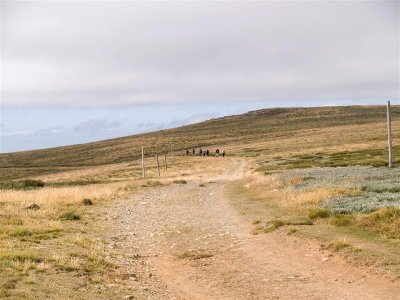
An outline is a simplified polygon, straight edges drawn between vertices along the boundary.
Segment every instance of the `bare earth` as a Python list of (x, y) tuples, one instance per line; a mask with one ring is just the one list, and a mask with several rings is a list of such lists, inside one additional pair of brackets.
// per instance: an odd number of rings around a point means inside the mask
[(192, 181), (187, 184), (177, 184), (147, 189), (145, 193), (130, 199), (121, 200), (107, 210), (107, 229), (98, 236), (102, 239), (111, 240), (109, 258), (118, 267), (120, 281), (108, 288), (117, 290), (121, 285), (128, 286), (133, 299), (400, 299), (400, 284), (371, 274), (366, 270), (349, 265), (337, 254), (321, 249), (318, 244), (278, 232), (269, 234), (251, 235), (251, 224), (240, 215), (230, 204), (224, 190), (226, 182), (243, 177), (245, 161), (232, 159), (230, 169), (224, 171), (212, 182), (200, 187), (198, 182)]

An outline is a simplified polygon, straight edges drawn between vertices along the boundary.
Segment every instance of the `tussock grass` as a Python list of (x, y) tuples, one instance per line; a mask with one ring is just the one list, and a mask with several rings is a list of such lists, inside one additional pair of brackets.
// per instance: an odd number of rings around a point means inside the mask
[[(139, 183), (122, 183), (116, 183), (58, 187), (47, 185), (39, 189), (1, 190), (0, 195), (2, 202), (0, 216), (0, 271), (6, 277), (15, 274), (26, 277), (41, 274), (40, 276), (65, 276), (59, 274), (69, 272), (102, 275), (110, 265), (106, 258), (106, 253), (98, 241), (93, 241), (91, 237), (92, 224), (88, 222), (69, 222), (69, 220), (79, 220), (83, 214), (90, 220), (98, 207), (110, 200), (124, 195), (136, 189)], [(26, 206), (35, 202), (41, 207), (37, 210), (27, 210)], [(95, 208), (87, 204), (93, 199), (100, 205)], [(38, 282), (34, 284), (40, 291), (44, 291), (44, 287)], [(74, 256), (69, 255), (73, 251), (80, 255)], [(0, 277), (0, 286), (5, 282)], [(18, 286), (25, 286), (25, 281)]]
[(153, 180), (151, 181), (147, 181), (144, 185), (143, 183), (142, 187), (155, 187), (164, 185), (159, 181)]
[(12, 215), (0, 215), (0, 225), (23, 225), (23, 221), (20, 217)]
[(329, 249), (333, 249), (332, 250), (337, 252), (338, 251), (342, 250), (346, 248), (351, 247), (351, 243), (350, 245), (345, 239), (343, 240), (338, 241), (331, 245), (330, 245)]
[(242, 182), (241, 184), (245, 189), (245, 193), (249, 195), (251, 199), (256, 199), (267, 202), (273, 202), (288, 213), (293, 214), (308, 214), (310, 208), (315, 208), (321, 201), (343, 195), (350, 196), (354, 196), (359, 194), (363, 191), (359, 188), (323, 187), (317, 187), (309, 189), (294, 189), (285, 182), (280, 180), (277, 175), (259, 176), (261, 175), (253, 175)]
[(199, 250), (189, 250), (177, 255), (178, 258), (183, 259), (197, 260), (207, 258), (213, 257), (213, 254)]
[(265, 233), (269, 233), (274, 231), (284, 226), (295, 225), (313, 225), (313, 224), (312, 220), (305, 218), (295, 218), (291, 219), (277, 219), (271, 220), (266, 222), (265, 225), (260, 225), (261, 221), (255, 224), (253, 223), (256, 227), (252, 229), (251, 234), (256, 235), (262, 232)]
[(340, 214), (338, 215), (334, 215), (329, 221), (330, 224), (337, 226), (349, 226), (353, 224), (355, 220), (355, 216), (353, 215), (344, 214)]
[(173, 183), (178, 184), (187, 184), (187, 181), (182, 179), (178, 179), (180, 180), (174, 180)]
[(26, 261), (35, 262), (40, 262), (42, 259), (38, 252), (31, 250), (8, 250), (4, 251), (0, 251), (0, 261), (2, 262), (17, 261), (22, 262)]
[(309, 218), (313, 220), (314, 219), (321, 218), (325, 218), (329, 217), (330, 213), (329, 210), (325, 209), (317, 208), (313, 208), (315, 209), (311, 209), (308, 215)]
[(371, 231), (379, 233), (389, 238), (400, 238), (400, 208), (384, 208), (366, 215), (361, 215), (354, 225)]
[(80, 220), (81, 218), (81, 216), (77, 213), (74, 211), (69, 211), (67, 212), (66, 212), (60, 215), (60, 220), (64, 220), (71, 221)]
[(41, 188), (45, 186), (45, 182), (41, 180), (27, 179), (23, 180), (15, 181), (6, 181), (0, 182), (0, 190), (12, 189), (15, 190), (27, 190), (32, 189)]
[(291, 178), (290, 178), (284, 182), (285, 185), (290, 186), (296, 186), (313, 179), (315, 178), (311, 176), (296, 176)]

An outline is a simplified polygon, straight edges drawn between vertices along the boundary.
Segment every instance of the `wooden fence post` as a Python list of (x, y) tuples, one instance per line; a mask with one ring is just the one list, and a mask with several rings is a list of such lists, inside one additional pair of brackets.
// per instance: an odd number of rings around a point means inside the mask
[(158, 174), (160, 178), (160, 168), (158, 154), (156, 154), (156, 158), (157, 162)]
[(142, 178), (145, 178), (145, 171), (144, 156), (144, 147), (143, 145), (141, 149), (142, 159)]
[(393, 161), (392, 158), (392, 141), (391, 122), (391, 118), (390, 105), (390, 101), (388, 101), (387, 104), (387, 121), (388, 139), (388, 167), (391, 168), (392, 166)]

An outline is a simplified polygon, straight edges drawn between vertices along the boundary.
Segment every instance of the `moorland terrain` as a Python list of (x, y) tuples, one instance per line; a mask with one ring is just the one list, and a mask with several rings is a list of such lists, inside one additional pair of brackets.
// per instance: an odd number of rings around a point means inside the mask
[[(399, 155), (400, 106), (392, 106), (395, 163), (392, 169), (387, 168), (386, 110), (384, 106), (349, 106), (339, 107), (266, 109), (207, 121), (177, 128), (86, 144), (0, 155), (0, 272), (0, 298), (13, 299), (129, 299), (400, 299), (400, 210)], [(214, 149), (226, 149), (227, 157), (187, 155), (185, 150), (194, 148)], [(140, 155), (142, 144), (145, 149), (146, 178), (142, 178)], [(155, 155), (159, 155), (160, 175)]]

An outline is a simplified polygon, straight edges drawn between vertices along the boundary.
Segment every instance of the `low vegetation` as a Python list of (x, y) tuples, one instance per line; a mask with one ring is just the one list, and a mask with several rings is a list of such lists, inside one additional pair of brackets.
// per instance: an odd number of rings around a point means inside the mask
[[(112, 200), (143, 188), (151, 188), (173, 183), (204, 182), (199, 174), (207, 174), (208, 178), (217, 177), (228, 165), (228, 160), (186, 156), (184, 150), (191, 147), (225, 148), (230, 156), (241, 156), (248, 161), (248, 177), (232, 185), (232, 198), (237, 199), (236, 205), (253, 226), (253, 234), (279, 234), (316, 237), (316, 232), (322, 232), (318, 238), (329, 244), (332, 251), (345, 251), (357, 248), (353, 242), (359, 240), (361, 244), (376, 243), (370, 236), (393, 240), (400, 240), (400, 186), (398, 182), (400, 168), (386, 169), (386, 129), (385, 108), (376, 106), (354, 106), (293, 109), (267, 109), (236, 116), (231, 116), (173, 129), (81, 145), (0, 155), (0, 271), (3, 275), (0, 279), (0, 298), (28, 297), (34, 293), (39, 298), (50, 298), (57, 289), (49, 290), (43, 282), (63, 282), (72, 292), (84, 281), (85, 296), (95, 298), (100, 287), (106, 290), (112, 276), (113, 267), (108, 260), (106, 245), (94, 237), (100, 210), (105, 208)], [(199, 260), (213, 257), (213, 254), (199, 250), (189, 250), (176, 255), (178, 259)], [(168, 153), (168, 171), (162, 165), (160, 178), (155, 158), (156, 154)], [(139, 157), (141, 144), (146, 148), (146, 179), (142, 179)], [(393, 106), (393, 132), (400, 131), (400, 106)], [(394, 153), (400, 153), (400, 144), (394, 138)], [(198, 185), (203, 188), (209, 185), (208, 181)], [(351, 236), (352, 240), (341, 239), (343, 235)], [(25, 287), (26, 294), (18, 294)]]
[(213, 257), (213, 254), (206, 252), (205, 252), (202, 250), (189, 250), (177, 255), (178, 258), (183, 259), (196, 260)]
[(354, 224), (359, 227), (364, 228), (371, 231), (376, 232), (390, 238), (400, 239), (400, 207), (391, 207), (389, 208), (383, 208), (371, 213), (365, 215), (361, 215)]
[(182, 179), (178, 179), (180, 180), (174, 180), (173, 183), (178, 184), (187, 184), (187, 181)]
[(6, 189), (15, 190), (27, 190), (32, 189), (41, 188), (45, 186), (45, 182), (41, 181), (42, 180), (24, 179), (26, 180), (10, 181), (6, 181), (0, 182), (0, 190), (8, 190)]
[[(52, 278), (56, 283), (59, 277), (69, 281), (78, 281), (79, 277), (84, 276), (88, 278), (101, 276), (110, 267), (103, 244), (97, 241), (92, 235), (95, 225), (92, 221), (96, 212), (92, 206), (92, 199), (101, 204), (105, 204), (112, 199), (124, 195), (125, 189), (129, 187), (129, 183), (116, 183), (57, 187), (45, 184), (39, 184), (35, 181), (29, 181), (22, 189), (20, 185), (16, 188), (0, 190), (1, 199), (0, 210), (0, 272), (4, 275), (0, 280), (0, 298), (21, 298), (23, 289), (27, 293), (33, 293), (36, 288), (35, 294), (42, 298), (53, 297), (60, 292), (66, 293), (59, 288), (55, 290), (37, 289), (41, 281), (46, 282)], [(26, 285), (28, 279), (36, 284)], [(37, 209), (26, 209), (34, 204)], [(71, 272), (71, 277), (62, 274)]]
[(325, 209), (317, 208), (313, 208), (315, 209), (311, 209), (308, 215), (309, 218), (313, 220), (314, 219), (321, 218), (325, 218), (329, 217), (330, 213), (329, 210)]

